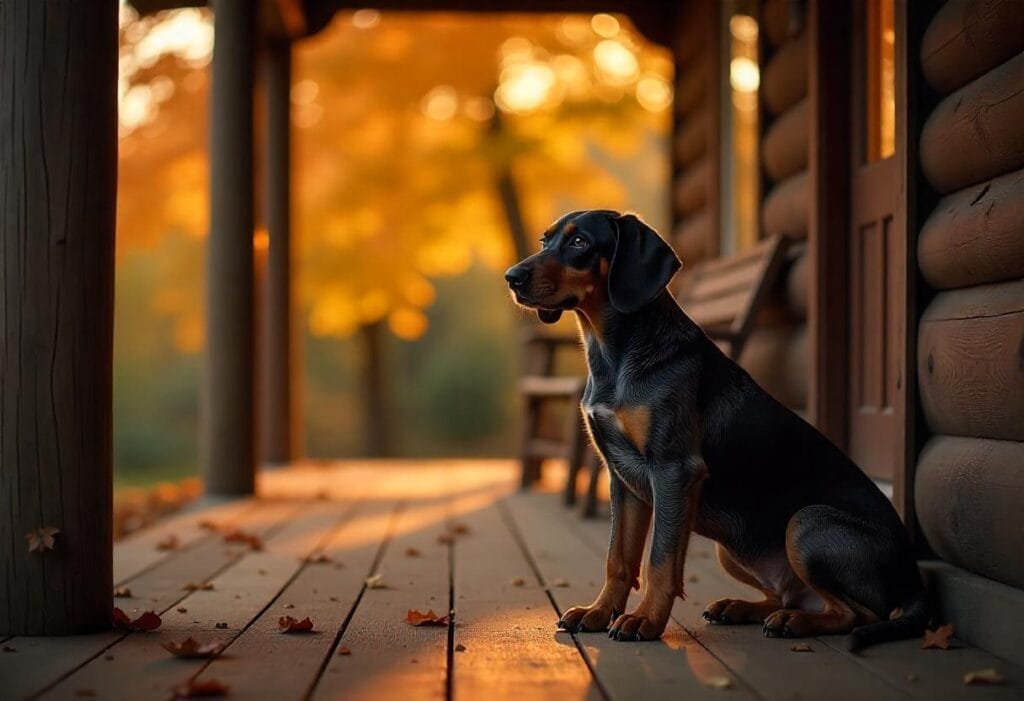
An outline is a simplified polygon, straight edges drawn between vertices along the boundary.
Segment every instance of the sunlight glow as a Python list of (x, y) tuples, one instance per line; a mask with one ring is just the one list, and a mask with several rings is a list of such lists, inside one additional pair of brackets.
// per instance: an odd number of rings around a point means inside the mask
[(381, 14), (378, 10), (372, 9), (359, 9), (354, 12), (352, 16), (352, 23), (357, 29), (366, 30), (377, 26), (381, 20)]
[(555, 73), (548, 65), (538, 62), (530, 62), (510, 66), (502, 71), (500, 84), (495, 94), (495, 101), (503, 110), (513, 112), (527, 112), (546, 104), (557, 81)]
[(613, 15), (602, 13), (592, 16), (590, 24), (594, 32), (600, 36), (606, 38), (611, 38), (617, 35), (620, 30), (620, 25), (617, 19)]
[(449, 85), (440, 85), (435, 87), (424, 96), (421, 105), (422, 112), (428, 117), (437, 121), (446, 121), (452, 119), (458, 112), (458, 99), (455, 89)]
[(319, 93), (319, 87), (317, 83), (310, 79), (304, 79), (294, 84), (291, 90), (291, 99), (293, 103), (303, 105), (311, 103), (316, 99)]
[(760, 82), (760, 73), (759, 68), (756, 62), (749, 58), (743, 57), (733, 58), (730, 64), (730, 82), (732, 87), (739, 92), (754, 92), (758, 90)]
[(738, 40), (747, 43), (756, 41), (758, 37), (758, 25), (756, 20), (752, 16), (741, 14), (736, 14), (730, 18), (729, 23), (730, 33)]
[(635, 54), (623, 44), (614, 40), (607, 39), (598, 43), (593, 52), (595, 62), (599, 70), (612, 80), (618, 82), (628, 82), (636, 76), (639, 66)]
[(673, 95), (672, 89), (668, 82), (660, 77), (647, 75), (637, 83), (636, 94), (639, 104), (645, 109), (652, 112), (656, 112), (666, 109), (671, 103)]

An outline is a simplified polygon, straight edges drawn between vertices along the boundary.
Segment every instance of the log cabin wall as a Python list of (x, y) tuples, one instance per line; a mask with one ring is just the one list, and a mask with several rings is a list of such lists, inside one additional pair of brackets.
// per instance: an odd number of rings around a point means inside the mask
[(678, 15), (673, 51), (676, 68), (672, 160), (673, 165), (672, 210), (673, 231), (672, 242), (685, 267), (718, 256), (718, 157), (719, 149), (718, 130), (719, 96), (717, 60), (719, 10), (717, 0), (693, 0), (683, 4)]
[(804, 242), (808, 233), (809, 202), (808, 154), (809, 136), (807, 33), (800, 6), (783, 0), (767, 0), (761, 4), (760, 31), (762, 46), (761, 96), (763, 200), (761, 214), (761, 233), (764, 238), (780, 234), (794, 241), (788, 266), (782, 275), (772, 303), (761, 316), (739, 361), (762, 386), (787, 406), (803, 414), (807, 411), (808, 386), (807, 282), (808, 268)]
[(950, 1), (938, 11), (921, 37), (921, 74), (939, 101), (925, 120), (920, 137), (920, 169), (940, 200), (919, 230), (917, 255), (921, 275), (933, 295), (919, 322), (917, 365), (920, 398), (929, 438), (918, 459), (914, 489), (917, 518), (930, 546), (945, 560), (983, 576), (1024, 589), (1024, 553), (1020, 538), (1024, 525), (1024, 306), (1024, 116), (1024, 15), (1018, 0)]

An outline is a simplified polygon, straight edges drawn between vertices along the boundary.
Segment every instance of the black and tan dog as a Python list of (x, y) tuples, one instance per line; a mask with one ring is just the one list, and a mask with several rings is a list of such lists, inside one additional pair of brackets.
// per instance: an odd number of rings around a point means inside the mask
[[(616, 640), (651, 640), (663, 634), (675, 597), (683, 595), (683, 567), (691, 531), (716, 540), (720, 563), (731, 575), (765, 593), (764, 601), (719, 600), (709, 606), (703, 617), (718, 624), (762, 623), (765, 636), (788, 637), (849, 633), (849, 647), (856, 649), (877, 642), (920, 635), (928, 620), (923, 587), (904, 528), (892, 505), (868, 477), (822, 434), (774, 399), (713, 344), (667, 293), (666, 286), (681, 264), (668, 245), (636, 216), (608, 211), (582, 211), (563, 216), (544, 234), (542, 250), (506, 271), (506, 278), (519, 304), (535, 309), (543, 322), (554, 323), (566, 309), (577, 312), (590, 372), (582, 407), (591, 436), (609, 468), (611, 483), (611, 536), (603, 590), (591, 605), (567, 610), (558, 625), (571, 631), (605, 631)], [(652, 512), (654, 524), (649, 556), (644, 566), (642, 599), (634, 611), (624, 613), (630, 587), (636, 587)]]

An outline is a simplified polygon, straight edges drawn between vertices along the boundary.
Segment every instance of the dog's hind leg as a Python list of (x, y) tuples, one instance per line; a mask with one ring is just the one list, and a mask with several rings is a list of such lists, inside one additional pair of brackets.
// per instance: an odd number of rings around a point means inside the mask
[(651, 518), (651, 507), (643, 502), (628, 489), (613, 469), (609, 469), (610, 481), (611, 532), (604, 585), (596, 600), (589, 606), (574, 607), (567, 610), (557, 624), (560, 628), (574, 632), (607, 630), (610, 621), (625, 609), (630, 589), (637, 585), (644, 545)]
[(704, 612), (703, 617), (710, 622), (724, 624), (762, 623), (772, 613), (781, 608), (782, 602), (775, 592), (767, 588), (752, 574), (739, 563), (732, 556), (722, 545), (718, 543), (716, 551), (719, 562), (725, 571), (736, 579), (762, 592), (766, 598), (762, 601), (754, 602), (729, 598), (720, 599), (710, 604)]
[(887, 606), (887, 586), (882, 574), (892, 561), (893, 547), (885, 532), (836, 508), (825, 506), (809, 506), (799, 511), (789, 521), (786, 536), (786, 549), (790, 564), (797, 576), (824, 601), (824, 610), (811, 612), (795, 608), (781, 609), (768, 616), (764, 625), (764, 634), (769, 637), (803, 637), (824, 634), (846, 634), (857, 625), (875, 622)]

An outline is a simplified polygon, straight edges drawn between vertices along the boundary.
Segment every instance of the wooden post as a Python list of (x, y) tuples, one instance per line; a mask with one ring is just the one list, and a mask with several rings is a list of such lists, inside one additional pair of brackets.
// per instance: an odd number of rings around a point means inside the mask
[(810, 344), (810, 374), (808, 407), (813, 423), (841, 448), (846, 445), (848, 384), (847, 363), (847, 269), (849, 178), (849, 12), (839, 11), (825, 0), (809, 0), (807, 25), (809, 53), (809, 73), (808, 92), (810, 128), (808, 158), (810, 209), (808, 228), (808, 329)]
[(263, 444), (262, 459), (272, 464), (286, 463), (293, 459), (295, 442), (294, 403), (292, 384), (293, 332), (290, 240), (291, 236), (290, 204), (291, 196), (291, 132), (290, 105), (292, 49), (289, 41), (274, 41), (269, 44), (265, 55), (266, 125), (266, 220), (270, 241), (264, 293), (263, 356), (263, 378), (260, 402), (262, 415), (261, 434)]
[(204, 452), (202, 458), (207, 491), (213, 494), (246, 494), (254, 492), (255, 474), (254, 397), (253, 222), (254, 208), (253, 157), (253, 115), (255, 11), (251, 0), (215, 0), (215, 40), (212, 65), (213, 81), (210, 96), (210, 161), (211, 209), (206, 288), (206, 374), (204, 388)]
[[(0, 7), (0, 337), (0, 636), (74, 634), (109, 628), (111, 621), (112, 543), (112, 358), (115, 203), (116, 194), (118, 2), (110, 0), (81, 3), (41, 3), (36, 0), (7, 0)], [(33, 553), (27, 535), (41, 529), (53, 537), (51, 550), (46, 536)]]

